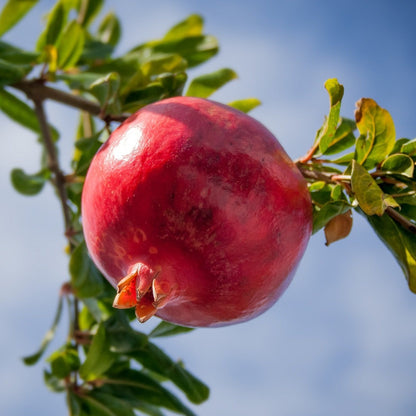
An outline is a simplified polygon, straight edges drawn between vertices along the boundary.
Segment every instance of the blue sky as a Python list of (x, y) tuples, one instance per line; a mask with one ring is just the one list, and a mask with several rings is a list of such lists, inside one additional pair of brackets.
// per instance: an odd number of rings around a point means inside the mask
[[(183, 359), (188, 367), (211, 386), (211, 400), (196, 409), (198, 415), (248, 416), (253, 414), (294, 416), (359, 415), (413, 415), (416, 410), (416, 333), (415, 329), (416, 298), (408, 289), (399, 267), (362, 219), (355, 215), (353, 231), (348, 239), (325, 248), (322, 232), (313, 237), (293, 282), (285, 294), (271, 310), (253, 321), (228, 328), (201, 330), (158, 343), (174, 357)], [(224, 102), (249, 96), (257, 96), (264, 104), (251, 113), (276, 135), (291, 157), (295, 158), (307, 152), (328, 108), (328, 99), (322, 83), (328, 78), (337, 77), (345, 86), (342, 114), (352, 118), (355, 101), (362, 97), (372, 97), (392, 114), (398, 136), (414, 138), (416, 133), (415, 98), (416, 30), (414, 24), (416, 2), (351, 0), (347, 2), (298, 0), (288, 1), (160, 1), (145, 2), (120, 0), (108, 3), (122, 19), (124, 30), (120, 52), (142, 41), (162, 35), (167, 28), (191, 13), (199, 13), (205, 17), (207, 32), (218, 36), (221, 47), (220, 54), (206, 65), (194, 71), (193, 75), (225, 67), (232, 67), (240, 77), (211, 98)], [(28, 171), (37, 171), (39, 148), (34, 137), (0, 115), (0, 124), (3, 137), (0, 158), (0, 188), (2, 195), (0, 218), (0, 245), (2, 250), (0, 306), (2, 342), (0, 386), (0, 413), (9, 416), (66, 414), (64, 398), (47, 391), (42, 382), (43, 363), (29, 369), (23, 366), (19, 357), (34, 351), (52, 319), (60, 286), (68, 277), (60, 212), (51, 190), (47, 189), (38, 197), (26, 198), (15, 193), (9, 182), (9, 171), (15, 167), (23, 167)], [(27, 19), (6, 37), (15, 44), (30, 47), (41, 27), (41, 17), (52, 2), (42, 0)], [(61, 107), (49, 105), (51, 120), (64, 131), (74, 118)], [(70, 149), (72, 134), (70, 129), (62, 138), (62, 163), (67, 163), (66, 149)], [(57, 337), (65, 337), (65, 318)], [(154, 324), (149, 323), (140, 328), (146, 331)]]

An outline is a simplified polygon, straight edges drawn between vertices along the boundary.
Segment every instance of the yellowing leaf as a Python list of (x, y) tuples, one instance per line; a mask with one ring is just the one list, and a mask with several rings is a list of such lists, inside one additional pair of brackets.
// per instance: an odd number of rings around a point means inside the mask
[(355, 118), (360, 135), (356, 144), (356, 159), (358, 163), (369, 169), (374, 167), (388, 155), (389, 155), (395, 144), (395, 128), (393, 120), (388, 111), (378, 106), (376, 102), (369, 98), (362, 98), (356, 104)]

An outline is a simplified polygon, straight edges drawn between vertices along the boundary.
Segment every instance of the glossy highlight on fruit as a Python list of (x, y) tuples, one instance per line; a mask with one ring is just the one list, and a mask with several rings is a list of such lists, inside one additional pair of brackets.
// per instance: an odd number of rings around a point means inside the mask
[(204, 99), (187, 97), (174, 97), (146, 106), (130, 117), (115, 130), (93, 159), (85, 181), (82, 199), (82, 217), (86, 243), (93, 261), (117, 290), (114, 306), (118, 308), (135, 308), (137, 317), (142, 323), (154, 315), (171, 322), (187, 326), (216, 327), (242, 322), (255, 317), (273, 305), (287, 287), (304, 252), (311, 233), (312, 211), (309, 193), (304, 179), (275, 137), (261, 124), (249, 116), (228, 106)]

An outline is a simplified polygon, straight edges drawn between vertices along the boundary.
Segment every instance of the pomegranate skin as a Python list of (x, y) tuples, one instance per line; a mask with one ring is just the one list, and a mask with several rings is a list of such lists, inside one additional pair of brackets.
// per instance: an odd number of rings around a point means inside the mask
[(154, 315), (177, 324), (195, 327), (217, 327), (245, 321), (254, 318), (272, 306), (288, 286), (310, 238), (312, 225), (312, 211), (310, 197), (305, 181), (276, 138), (261, 124), (249, 116), (228, 106), (204, 99), (188, 97), (174, 97), (146, 106), (130, 117), (115, 130), (93, 159), (86, 178), (82, 198), (82, 216), (85, 238), (91, 258), (113, 286), (119, 289), (113, 306), (121, 308), (135, 307), (138, 319), (143, 322)]

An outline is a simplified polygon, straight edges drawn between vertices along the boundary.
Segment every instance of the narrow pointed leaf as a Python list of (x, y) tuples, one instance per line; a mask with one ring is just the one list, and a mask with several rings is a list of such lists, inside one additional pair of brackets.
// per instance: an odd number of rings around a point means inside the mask
[(356, 103), (355, 118), (360, 135), (356, 144), (356, 160), (367, 169), (371, 169), (379, 163), (388, 155), (389, 155), (395, 144), (395, 127), (391, 116), (388, 111), (380, 107), (374, 100), (367, 98), (363, 98)]
[(228, 105), (241, 111), (245, 113), (249, 112), (258, 106), (261, 105), (261, 101), (256, 98), (245, 98), (247, 99), (243, 99), (230, 102)]
[(149, 334), (149, 337), (162, 337), (175, 335), (188, 332), (193, 331), (194, 328), (185, 327), (177, 325), (165, 321), (161, 321), (159, 325), (154, 328)]
[(188, 96), (198, 97), (203, 98), (207, 98), (224, 85), (234, 79), (237, 78), (237, 74), (232, 70), (228, 68), (224, 68), (208, 74), (203, 75), (193, 79), (190, 85), (186, 94)]
[(35, 63), (39, 55), (38, 53), (23, 50), (3, 41), (0, 41), (0, 59), (12, 64), (23, 65), (30, 65)]
[(9, 0), (5, 5), (2, 10), (0, 16), (0, 37), (14, 26), (29, 12), (32, 7), (38, 3), (38, 0)]
[(333, 78), (329, 79), (325, 82), (325, 87), (329, 95), (330, 101), (330, 108), (329, 113), (325, 120), (324, 124), (318, 132), (316, 140), (319, 144), (319, 150), (323, 155), (331, 145), (334, 140), (334, 136), (338, 125), (342, 97), (343, 99), (344, 87), (340, 84), (339, 84), (337, 79)]
[(22, 79), (31, 71), (32, 67), (33, 66), (25, 64), (23, 65), (15, 64), (0, 58), (0, 86), (10, 85)]
[(82, 54), (85, 38), (84, 34), (84, 30), (81, 25), (76, 22), (77, 21), (72, 21), (69, 25), (65, 30), (62, 37), (61, 37), (56, 46), (57, 50), (57, 64), (58, 68), (63, 69), (71, 68), (73, 66), (77, 63)]
[(100, 11), (104, 3), (104, 0), (85, 0), (78, 3), (80, 4), (79, 8), (79, 13), (78, 20), (83, 27), (88, 27)]
[[(101, 392), (97, 389), (96, 389), (78, 398), (84, 407), (87, 407), (88, 411), (85, 415), (98, 416), (135, 416), (133, 408), (125, 401), (120, 399), (114, 395)], [(81, 414), (84, 416), (84, 413)]]
[(31, 355), (24, 357), (23, 360), (26, 365), (33, 365), (37, 363), (44, 353), (52, 340), (54, 336), (60, 320), (62, 312), (63, 306), (63, 298), (64, 297), (60, 296), (58, 305), (52, 325), (45, 335), (38, 351)]

